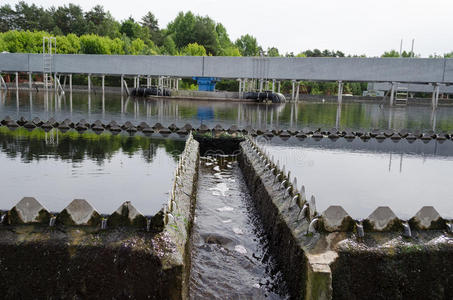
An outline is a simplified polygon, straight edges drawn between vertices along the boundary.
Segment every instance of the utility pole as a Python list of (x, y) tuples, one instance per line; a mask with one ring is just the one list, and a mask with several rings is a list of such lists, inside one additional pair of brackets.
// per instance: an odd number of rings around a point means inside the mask
[(414, 50), (414, 43), (415, 39), (412, 39), (411, 53), (411, 57), (415, 57)]

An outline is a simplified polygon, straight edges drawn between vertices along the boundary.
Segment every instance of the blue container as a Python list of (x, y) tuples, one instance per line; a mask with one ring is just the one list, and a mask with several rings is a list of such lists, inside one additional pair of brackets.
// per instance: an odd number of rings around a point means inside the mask
[(215, 88), (216, 82), (220, 81), (217, 79), (219, 78), (209, 77), (193, 77), (194, 80), (196, 80), (199, 88), (197, 89), (200, 91), (215, 91)]

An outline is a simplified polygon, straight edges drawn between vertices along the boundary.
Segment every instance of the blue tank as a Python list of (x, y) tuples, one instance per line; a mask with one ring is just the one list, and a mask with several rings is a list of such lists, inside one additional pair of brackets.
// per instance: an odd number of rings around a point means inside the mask
[(218, 78), (210, 77), (193, 77), (194, 80), (196, 80), (199, 88), (197, 89), (200, 91), (215, 91), (215, 86), (217, 81), (218, 83), (219, 79)]

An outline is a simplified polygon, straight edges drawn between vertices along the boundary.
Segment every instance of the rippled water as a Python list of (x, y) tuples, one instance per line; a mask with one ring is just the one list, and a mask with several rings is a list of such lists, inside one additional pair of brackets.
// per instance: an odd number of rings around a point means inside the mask
[(64, 134), (55, 130), (47, 133), (40, 129), (36, 129), (31, 132), (21, 129), (12, 131), (0, 126), (0, 180), (1, 184), (0, 209), (11, 209), (22, 197), (29, 196), (34, 197), (49, 210), (58, 212), (65, 208), (74, 198), (85, 199), (99, 212), (109, 214), (115, 210), (125, 201), (130, 201), (141, 212), (146, 215), (153, 215), (166, 203), (171, 185), (178, 155), (183, 149), (185, 141), (151, 139), (143, 137), (131, 137), (120, 135), (86, 133), (80, 134), (71, 131)]
[(288, 141), (283, 141), (278, 138), (274, 138), (270, 141), (259, 139), (260, 144), (277, 160), (282, 164), (297, 178), (299, 186), (304, 183), (308, 196), (315, 195), (317, 210), (321, 212), (331, 205), (341, 205), (353, 218), (365, 218), (378, 206), (390, 206), (397, 215), (402, 218), (411, 218), (422, 206), (434, 206), (443, 217), (453, 218), (453, 194), (451, 190), (451, 177), (453, 173), (453, 142), (447, 141), (441, 143), (434, 141), (426, 144), (419, 140), (411, 144), (404, 140), (395, 143), (389, 139), (380, 143), (373, 139), (367, 142), (357, 139), (352, 142), (348, 142), (343, 139), (332, 141), (326, 138), (321, 141), (310, 139), (299, 141), (294, 137)]
[(193, 235), (192, 265), (190, 283), (190, 299), (287, 299), (285, 295), (279, 295), (285, 288), (280, 273), (276, 272), (274, 260), (267, 252), (266, 240), (258, 219), (253, 213), (251, 199), (237, 162), (212, 160), (203, 159), (201, 163)]
[(54, 93), (39, 92), (39, 93), (22, 91), (17, 94), (12, 90), (0, 97), (0, 119), (8, 115), (14, 118), (24, 117), (29, 118), (37, 116), (44, 119), (48, 119), (52, 116), (59, 120), (70, 118), (77, 121), (83, 118), (93, 121), (99, 119), (106, 121), (117, 120), (128, 121), (146, 121), (151, 123), (160, 122), (167, 126), (174, 122), (180, 126), (190, 122), (195, 127), (203, 123), (213, 126), (219, 123), (228, 128), (233, 124), (243, 127), (250, 125), (256, 128), (284, 128), (301, 129), (305, 127), (368, 129), (372, 128), (391, 129), (411, 129), (449, 131), (453, 131), (453, 107), (441, 107), (434, 111), (428, 106), (387, 107), (377, 103), (343, 103), (340, 107), (335, 103), (321, 103), (307, 102), (276, 104), (264, 104), (224, 101), (208, 101), (157, 99), (136, 99), (116, 94), (84, 93), (67, 93), (61, 97), (55, 97)]

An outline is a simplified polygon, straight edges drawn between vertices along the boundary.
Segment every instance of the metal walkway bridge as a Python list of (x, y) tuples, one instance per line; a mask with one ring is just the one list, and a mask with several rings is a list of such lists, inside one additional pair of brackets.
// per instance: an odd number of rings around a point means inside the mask
[[(186, 77), (212, 77), (238, 79), (243, 90), (247, 80), (268, 81), (293, 80), (293, 94), (295, 85), (299, 80), (310, 81), (339, 81), (339, 102), (343, 91), (343, 82), (384, 82), (393, 83), (432, 84), (435, 88), (434, 94), (438, 93), (438, 86), (449, 85), (453, 84), (453, 59), (388, 58), (316, 58), (226, 57), (158, 56), (108, 55), (57, 55), (53, 55), (52, 70), (58, 74), (84, 74), (98, 76), (112, 75), (121, 76), (165, 76), (173, 78)], [(43, 73), (43, 55), (39, 54), (0, 53), (0, 72), (18, 72)]]

